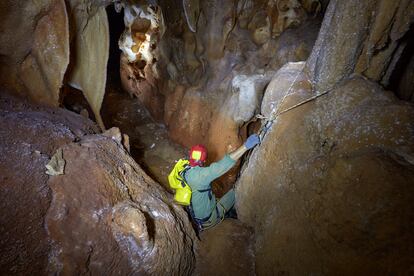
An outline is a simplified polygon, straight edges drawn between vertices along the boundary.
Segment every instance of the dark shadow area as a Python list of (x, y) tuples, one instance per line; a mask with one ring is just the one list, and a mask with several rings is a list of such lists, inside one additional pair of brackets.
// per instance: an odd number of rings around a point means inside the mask
[(120, 57), (121, 51), (119, 50), (118, 41), (121, 35), (124, 30), (123, 11), (119, 13), (117, 13), (113, 5), (109, 5), (106, 9), (109, 25), (110, 39), (110, 43), (109, 56), (107, 68), (108, 69), (107, 74), (107, 86), (112, 87), (121, 87), (120, 70)]
[(389, 84), (386, 88), (395, 92), (395, 93), (400, 99), (410, 101), (414, 101), (414, 42), (414, 25), (411, 25), (410, 30), (407, 32), (402, 40), (402, 43), (406, 43), (406, 46), (391, 76)]
[(62, 105), (64, 108), (88, 118), (96, 122), (96, 120), (93, 112), (87, 100), (84, 96), (82, 91), (74, 88), (68, 85), (64, 85), (62, 88)]

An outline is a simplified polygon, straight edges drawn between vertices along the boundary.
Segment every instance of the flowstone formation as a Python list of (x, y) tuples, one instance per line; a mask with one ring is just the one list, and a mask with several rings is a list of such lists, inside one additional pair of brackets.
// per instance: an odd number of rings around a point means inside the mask
[[(70, 275), (87, 273), (98, 274), (181, 274), (190, 275), (195, 262), (193, 249), (197, 246), (195, 234), (183, 209), (173, 204), (172, 197), (158, 184), (148, 177), (129, 155), (123, 136), (116, 128), (101, 134), (92, 134), (99, 130), (95, 124), (79, 115), (59, 109), (39, 108), (7, 96), (0, 96), (1, 127), (1, 159), (0, 166), (2, 184), (0, 188), (1, 206), (5, 211), (0, 215), (1, 237), (0, 270), (2, 274), (52, 274), (61, 273)], [(45, 171), (50, 172), (50, 159), (61, 160), (58, 173), (48, 176)]]

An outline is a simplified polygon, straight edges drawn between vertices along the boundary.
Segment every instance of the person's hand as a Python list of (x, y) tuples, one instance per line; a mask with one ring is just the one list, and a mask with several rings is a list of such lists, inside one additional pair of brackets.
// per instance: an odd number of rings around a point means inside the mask
[(244, 146), (248, 149), (250, 149), (254, 147), (261, 142), (260, 141), (258, 134), (257, 136), (257, 134), (254, 134), (250, 135), (244, 144)]

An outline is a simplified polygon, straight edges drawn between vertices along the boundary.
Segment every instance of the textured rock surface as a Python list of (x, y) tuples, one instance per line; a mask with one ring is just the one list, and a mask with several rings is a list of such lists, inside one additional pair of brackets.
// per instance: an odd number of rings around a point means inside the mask
[(216, 227), (210, 230), (205, 231), (200, 234), (200, 246), (197, 252), (197, 266), (194, 275), (255, 275), (254, 265), (253, 234), (252, 230), (239, 221), (232, 219), (226, 219)]
[[(382, 90), (379, 86), (360, 77), (353, 77), (325, 96), (282, 115), (268, 133), (260, 147), (255, 150), (237, 185), (236, 201), (239, 218), (255, 229), (256, 271), (259, 275), (284, 273), (293, 274), (357, 274), (412, 273), (414, 256), (412, 252), (414, 237), (411, 230), (414, 211), (413, 201), (414, 197), (413, 181), (414, 173), (414, 127), (412, 119), (414, 112), (414, 106), (396, 99), (391, 92)], [(312, 95), (305, 85), (288, 97), (280, 109), (284, 109)], [(271, 101), (278, 102), (283, 95), (284, 87), (268, 86), (262, 107), (266, 108)], [(292, 69), (287, 66), (277, 73), (272, 82), (285, 83), (286, 74)], [(267, 97), (269, 92), (275, 98)]]
[(57, 109), (38, 108), (0, 93), (0, 199), (0, 206), (2, 210), (0, 214), (0, 274), (6, 275), (17, 274), (29, 274), (34, 275), (45, 274), (50, 248), (48, 233), (44, 226), (44, 219), (52, 198), (52, 194), (47, 183), (48, 179), (45, 166), (55, 152), (57, 148), (84, 135), (99, 131), (95, 125), (76, 114)]
[(87, 273), (98, 274), (128, 274), (128, 273), (161, 275), (170, 274), (190, 274), (195, 261), (192, 250), (195, 236), (186, 214), (181, 207), (172, 204), (172, 197), (143, 172), (135, 162), (121, 147), (120, 142), (101, 136), (87, 136), (78, 143), (69, 144), (63, 147), (63, 154), (66, 162), (65, 175), (51, 177), (48, 183), (51, 188), (53, 197), (46, 219), (46, 224), (53, 246), (48, 271), (52, 273), (79, 274)]
[[(195, 263), (192, 247), (196, 247), (194, 232), (183, 209), (173, 204), (171, 196), (144, 173), (123, 148), (120, 132), (112, 131), (103, 135), (86, 135), (98, 130), (96, 125), (76, 114), (58, 109), (37, 108), (1, 95), (0, 103), (1, 111), (1, 151), (0, 168), (2, 184), (0, 194), (2, 212), (0, 216), (1, 251), (0, 256), (0, 273), (5, 274), (31, 274), (36, 275), (61, 273), (70, 275), (87, 273), (100, 274), (190, 274)], [(45, 166), (58, 148), (62, 149), (65, 162), (63, 175), (47, 177)]]
[[(160, 1), (159, 6), (142, 4), (140, 8), (134, 5), (124, 3), (120, 6), (125, 7), (125, 20), (127, 27), (120, 41), (120, 47), (124, 53), (121, 59), (121, 76), (124, 89), (139, 98), (155, 118), (166, 122), (175, 141), (189, 147), (195, 142), (208, 144), (212, 161), (221, 156), (228, 150), (238, 146), (245, 133), (239, 133), (239, 129), (252, 118), (250, 107), (242, 106), (240, 110), (236, 110), (227, 103), (234, 102), (232, 83), (243, 77), (252, 78), (262, 75), (261, 84), (256, 86), (256, 93), (259, 98), (272, 73), (288, 61), (306, 60), (314, 43), (319, 26), (319, 19), (307, 19), (306, 11), (313, 16), (321, 10), (320, 2), (316, 0), (238, 1), (176, 1)], [(241, 119), (239, 115), (247, 108), (248, 112), (243, 117), (250, 117)], [(151, 40), (149, 49), (144, 45)], [(157, 12), (148, 14), (149, 9)], [(145, 55), (154, 58), (148, 60)], [(203, 114), (196, 114), (201, 109)], [(242, 95), (248, 93), (240, 90)], [(224, 139), (217, 137), (219, 133)]]
[(0, 2), (0, 23), (1, 27), (0, 36), (0, 82), (1, 86), (28, 96), (37, 102), (57, 106), (59, 101), (59, 92), (69, 60), (69, 24), (66, 12), (65, 2), (61, 0), (48, 0), (35, 2), (29, 1), (7, 1)]
[(408, 0), (392, 1), (381, 0), (359, 1), (342, 1), (332, 0), (329, 5), (317, 40), (307, 65), (311, 74), (312, 82), (316, 82), (316, 89), (322, 91), (330, 89), (342, 79), (355, 72), (363, 74), (373, 80), (382, 82), (386, 86), (397, 61), (400, 57), (404, 45), (400, 43), (401, 39), (408, 30), (414, 19), (414, 3)]
[(69, 82), (74, 87), (82, 90), (94, 113), (97, 121), (102, 128), (103, 124), (99, 113), (105, 91), (106, 77), (106, 69), (109, 51), (109, 35), (105, 7), (111, 1), (69, 0), (51, 0), (18, 2), (6, 0), (0, 4), (0, 22), (1, 26), (0, 39), (0, 85), (5, 88), (16, 93), (29, 96), (34, 101), (51, 106), (58, 106), (62, 100), (60, 89), (63, 83)]

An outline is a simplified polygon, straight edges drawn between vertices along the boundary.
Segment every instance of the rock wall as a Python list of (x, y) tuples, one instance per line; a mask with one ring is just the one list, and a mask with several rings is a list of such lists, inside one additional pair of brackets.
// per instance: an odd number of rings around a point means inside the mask
[(68, 144), (62, 148), (66, 163), (65, 175), (51, 177), (48, 182), (54, 196), (45, 220), (52, 246), (48, 270), (50, 273), (79, 274), (89, 273), (96, 274), (147, 274), (156, 275), (177, 274), (189, 275), (193, 268), (195, 261), (192, 249), (195, 245), (196, 240), (194, 232), (185, 212), (180, 206), (174, 205), (171, 195), (166, 193), (160, 186), (147, 176), (121, 146), (121, 136), (105, 137), (105, 132), (103, 136), (91, 136), (83, 138), (79, 143)]
[(76, 114), (58, 109), (49, 109), (37, 107), (8, 96), (3, 91), (0, 95), (0, 183), (0, 206), (2, 210), (0, 214), (0, 234), (1, 238), (0, 245), (0, 274), (6, 275), (15, 274), (23, 274), (38, 275), (46, 274), (50, 249), (50, 241), (48, 233), (44, 226), (44, 220), (53, 196), (48, 184), (48, 177), (45, 166), (58, 148), (83, 136), (98, 131), (97, 127), (91, 122)]
[[(0, 97), (1, 150), (0, 168), (1, 176), (0, 199), (2, 210), (0, 220), (1, 249), (0, 256), (0, 274), (31, 274), (35, 275), (54, 274), (154, 274), (158, 275), (173, 274), (191, 274), (195, 262), (193, 248), (197, 247), (196, 238), (186, 214), (182, 208), (173, 204), (172, 196), (146, 175), (124, 149), (122, 136), (115, 128), (101, 135), (91, 135), (99, 130), (95, 124), (79, 115), (59, 109), (41, 108), (20, 102), (3, 94)], [(58, 161), (53, 170), (64, 174), (47, 176), (45, 167), (52, 157)]]
[(19, 2), (6, 0), (0, 4), (1, 11), (0, 58), (0, 86), (10, 91), (30, 98), (35, 102), (57, 107), (62, 102), (61, 88), (63, 84), (69, 83), (76, 88), (82, 90), (92, 109), (99, 125), (104, 128), (99, 111), (105, 90), (106, 78), (106, 68), (109, 51), (109, 40), (108, 23), (104, 7), (112, 1), (106, 0), (99, 1), (81, 0), (47, 0), (35, 2)]
[(27, 95), (37, 102), (57, 106), (59, 102), (59, 90), (62, 84), (63, 78), (69, 62), (69, 24), (64, 0), (49, 0), (37, 2), (27, 1), (7, 1), (0, 3), (0, 22), (1, 26), (0, 39), (0, 85), (23, 95)]
[(308, 62), (308, 69), (311, 74), (312, 81), (316, 84), (315, 88), (320, 91), (324, 91), (330, 89), (341, 80), (347, 77), (354, 72), (362, 74), (374, 81), (381, 82), (384, 86), (388, 85), (391, 74), (404, 49), (405, 45), (402, 41), (403, 36), (409, 29), (414, 19), (414, 2), (407, 0), (396, 1), (378, 0), (369, 1), (330, 1), (319, 35)]
[[(414, 109), (411, 104), (398, 100), (390, 91), (384, 91), (379, 85), (358, 76), (345, 81), (330, 93), (280, 116), (269, 131), (261, 145), (255, 149), (237, 184), (236, 201), (239, 218), (255, 229), (256, 273), (262, 275), (286, 273), (295, 275), (312, 274), (409, 274), (414, 270), (412, 247), (414, 236), (408, 225), (412, 225), (414, 207), (413, 203), (414, 151), (413, 121)], [(301, 71), (304, 65), (288, 64), (278, 72), (272, 82), (280, 85), (268, 85), (261, 108), (264, 115), (269, 115), (271, 103), (280, 102), (286, 91), (286, 84), (291, 83), (299, 73), (299, 80), (294, 86), (292, 93), (281, 106), (280, 111), (313, 95), (305, 75)]]

